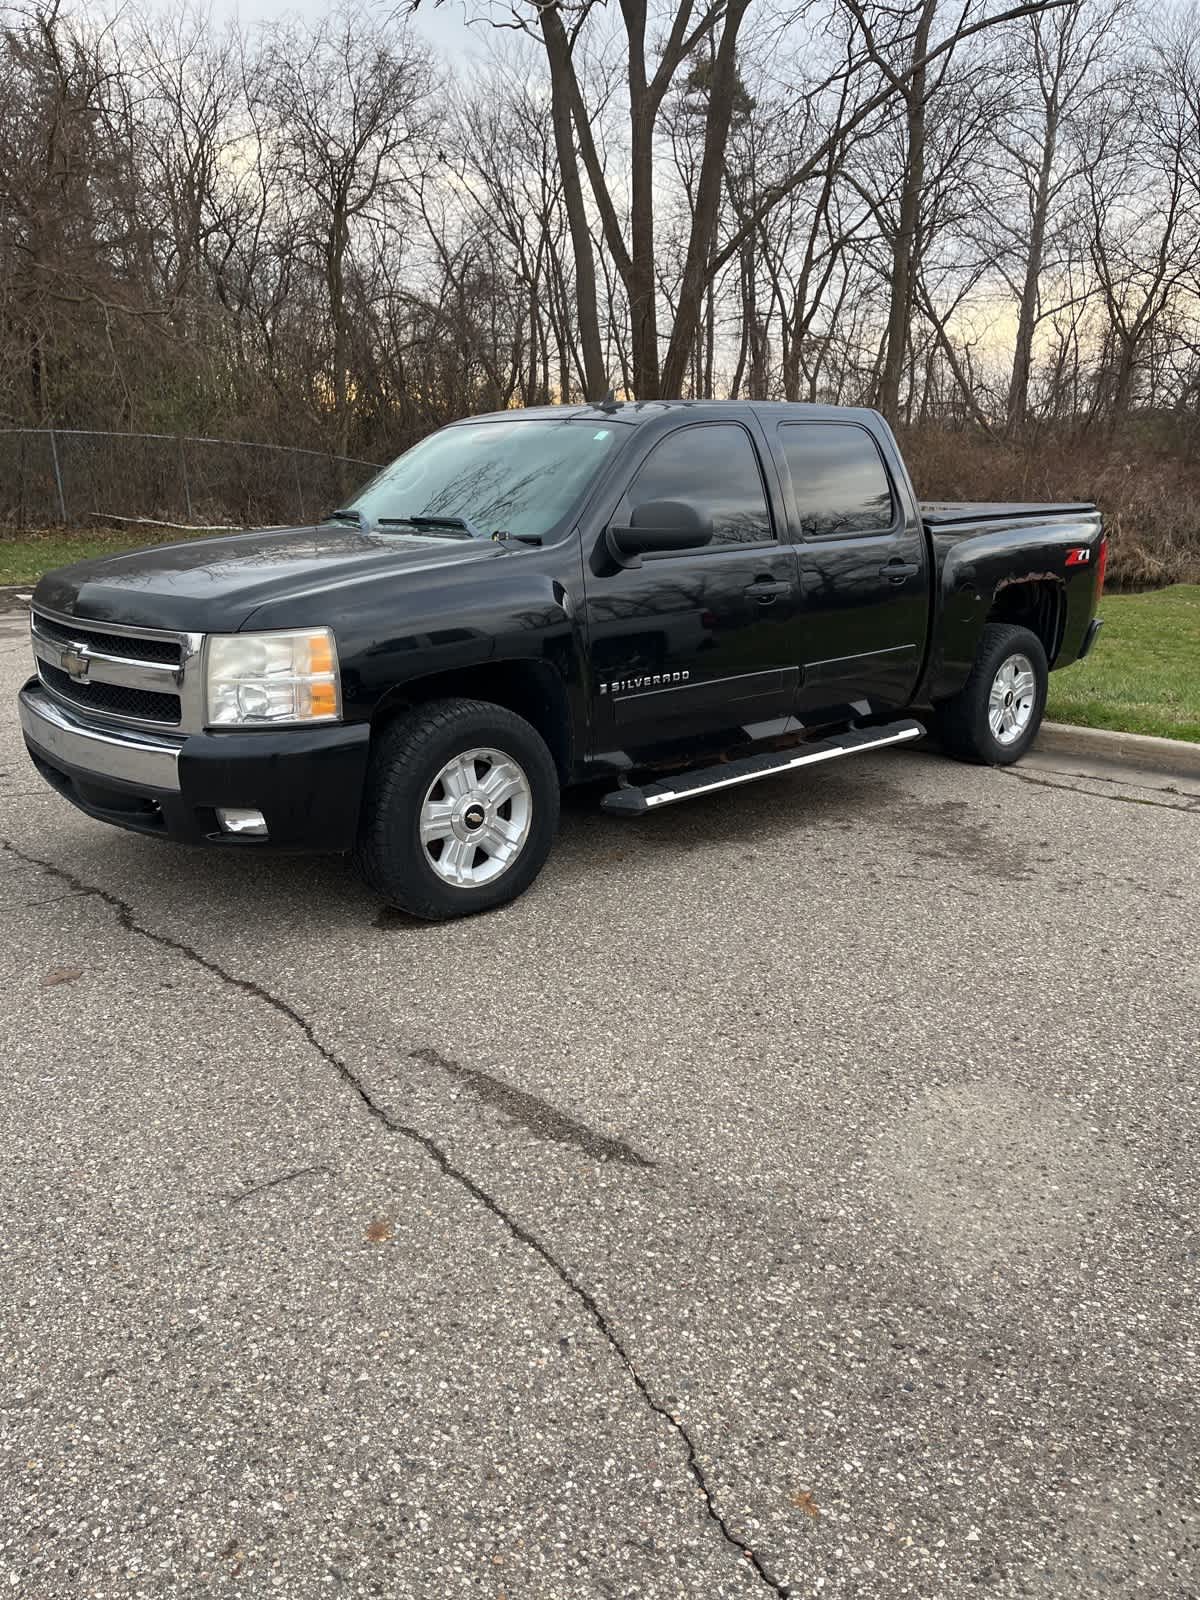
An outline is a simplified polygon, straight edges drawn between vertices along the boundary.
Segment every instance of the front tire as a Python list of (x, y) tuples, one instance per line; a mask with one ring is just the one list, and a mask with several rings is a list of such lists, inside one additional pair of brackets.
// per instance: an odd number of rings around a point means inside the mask
[(368, 885), (390, 904), (427, 921), (445, 920), (491, 909), (515, 899), (533, 882), (549, 854), (558, 826), (560, 791), (557, 769), (544, 740), (530, 724), (506, 708), (486, 702), (455, 698), (425, 703), (397, 717), (374, 738), (357, 841), (356, 862)]
[(1048, 684), (1048, 664), (1042, 643), (1030, 630), (1013, 624), (991, 623), (984, 627), (973, 668), (961, 692), (938, 707), (937, 730), (945, 749), (961, 759), (988, 765), (1013, 764), (1024, 755), (1036, 737), (1044, 714)]

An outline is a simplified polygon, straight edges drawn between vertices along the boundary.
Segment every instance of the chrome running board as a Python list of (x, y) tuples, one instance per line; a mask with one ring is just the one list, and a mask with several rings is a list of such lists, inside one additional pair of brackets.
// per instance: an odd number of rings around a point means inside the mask
[(925, 735), (925, 728), (916, 720), (908, 719), (877, 727), (855, 730), (781, 752), (748, 757), (690, 771), (639, 787), (627, 785), (603, 797), (600, 808), (613, 815), (638, 816), (657, 808), (728, 788), (785, 773), (810, 765), (919, 739)]

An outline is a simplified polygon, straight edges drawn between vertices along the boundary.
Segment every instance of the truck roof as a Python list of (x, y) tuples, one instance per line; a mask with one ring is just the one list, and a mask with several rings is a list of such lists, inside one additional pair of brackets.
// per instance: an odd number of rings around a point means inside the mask
[(517, 408), (463, 418), (461, 423), (473, 423), (483, 420), (508, 420), (526, 418), (595, 420), (601, 417), (633, 427), (654, 420), (673, 410), (685, 411), (701, 416), (732, 416), (756, 414), (765, 418), (790, 413), (807, 420), (827, 421), (852, 419), (880, 425), (883, 421), (878, 412), (870, 408), (814, 404), (806, 402), (690, 399), (643, 401), (602, 401), (583, 404)]

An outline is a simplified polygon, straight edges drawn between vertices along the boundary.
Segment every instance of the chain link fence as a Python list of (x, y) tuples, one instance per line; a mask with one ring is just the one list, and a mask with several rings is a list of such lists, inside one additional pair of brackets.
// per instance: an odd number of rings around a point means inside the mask
[(187, 436), (113, 433), (62, 429), (0, 429), (0, 528), (29, 529), (59, 525), (76, 526), (144, 519), (192, 527), (251, 526), (309, 523), (345, 500), (379, 468), (376, 463), (297, 448)]

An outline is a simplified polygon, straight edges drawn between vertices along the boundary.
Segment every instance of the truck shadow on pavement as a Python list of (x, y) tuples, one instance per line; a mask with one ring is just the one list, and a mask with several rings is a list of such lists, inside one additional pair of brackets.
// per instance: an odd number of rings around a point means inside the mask
[(925, 796), (904, 782), (932, 770), (929, 755), (894, 755), (710, 794), (633, 821), (612, 818), (598, 810), (598, 794), (565, 797), (562, 837), (547, 872), (560, 882), (606, 864), (733, 850), (749, 861), (766, 854), (778, 857), (781, 872), (795, 866), (800, 852), (832, 845), (844, 856), (846, 872), (869, 871), (888, 838), (902, 838), (905, 859), (917, 866), (927, 861), (969, 868), (972, 873), (1001, 882), (1024, 882), (1055, 861), (1053, 840), (1016, 838), (1011, 828), (994, 825), (986, 810), (1003, 810), (1008, 796), (998, 787), (1005, 779), (987, 768), (968, 769), (979, 783), (981, 805), (959, 798)]
[[(993, 879), (1020, 883), (1051, 862), (1050, 840), (1020, 841), (990, 826), (985, 813), (961, 799), (920, 799), (905, 783), (929, 758), (892, 756), (842, 769), (780, 779), (709, 795), (637, 820), (614, 818), (597, 809), (601, 790), (594, 786), (565, 795), (559, 837), (542, 876), (522, 898), (486, 916), (488, 924), (546, 914), (556, 893), (594, 878), (611, 893), (614, 873), (697, 875), (697, 856), (720, 856), (747, 861), (777, 859), (781, 873), (802, 871), (805, 852), (832, 850), (844, 856), (846, 872), (874, 879), (881, 834), (902, 834), (907, 858), (951, 862)], [(123, 835), (99, 825), (86, 824), (61, 848), (47, 828), (38, 854), (65, 861), (87, 884), (116, 886), (145, 912), (174, 923), (180, 910), (226, 924), (252, 924), (264, 938), (291, 931), (318, 904), (329, 935), (373, 926), (383, 931), (434, 934), (439, 927), (381, 904), (361, 882), (349, 856), (256, 856), (248, 851), (194, 850)], [(983, 782), (1003, 781), (981, 771)]]

